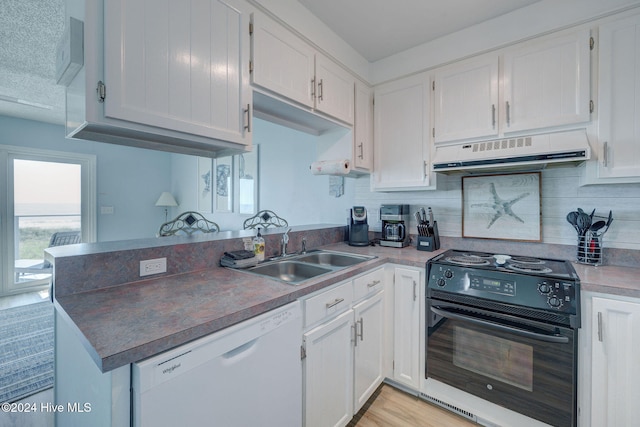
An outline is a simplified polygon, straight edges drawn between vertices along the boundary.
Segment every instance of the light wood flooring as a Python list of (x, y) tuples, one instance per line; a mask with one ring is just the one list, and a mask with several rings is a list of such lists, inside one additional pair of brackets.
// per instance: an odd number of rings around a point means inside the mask
[(467, 427), (477, 427), (476, 423), (455, 414), (388, 385), (383, 383), (349, 424), (348, 427)]

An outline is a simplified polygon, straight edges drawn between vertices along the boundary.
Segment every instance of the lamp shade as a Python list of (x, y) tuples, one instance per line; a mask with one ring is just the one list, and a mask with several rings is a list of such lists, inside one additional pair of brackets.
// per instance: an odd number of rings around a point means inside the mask
[(178, 206), (178, 204), (172, 194), (168, 192), (162, 192), (162, 193), (155, 204), (155, 206), (162, 206), (167, 207)]

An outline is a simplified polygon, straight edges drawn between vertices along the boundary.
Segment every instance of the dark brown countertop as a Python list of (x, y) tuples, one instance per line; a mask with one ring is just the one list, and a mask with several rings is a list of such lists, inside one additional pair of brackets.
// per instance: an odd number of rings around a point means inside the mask
[[(84, 345), (103, 373), (152, 356), (222, 329), (295, 300), (303, 296), (387, 263), (393, 263), (423, 268), (428, 260), (444, 250), (429, 252), (417, 251), (413, 246), (400, 249), (379, 247), (351, 247), (343, 242), (323, 247), (327, 249), (376, 256), (377, 258), (308, 281), (298, 287), (244, 272), (218, 267), (133, 282), (107, 288), (73, 294), (56, 298), (56, 306), (59, 313), (77, 327)], [(640, 298), (640, 286), (637, 279), (640, 269), (608, 266), (596, 267), (574, 264), (581, 281), (583, 291), (600, 292)]]

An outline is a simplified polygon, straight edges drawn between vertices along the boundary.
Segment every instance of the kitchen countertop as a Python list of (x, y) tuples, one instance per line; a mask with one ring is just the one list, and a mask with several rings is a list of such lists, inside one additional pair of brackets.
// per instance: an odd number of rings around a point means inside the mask
[[(374, 256), (377, 258), (307, 281), (303, 285), (294, 286), (275, 280), (245, 272), (219, 267), (143, 280), (112, 287), (57, 297), (55, 303), (58, 312), (76, 327), (85, 347), (103, 373), (147, 358), (273, 309), (328, 286), (388, 263), (393, 263), (423, 268), (428, 260), (444, 251), (424, 252), (410, 246), (400, 249), (376, 246), (352, 247), (343, 242), (321, 248)], [(637, 280), (640, 269), (625, 267), (604, 266), (598, 267), (573, 264), (581, 280), (581, 291), (599, 292), (640, 298), (640, 287)]]

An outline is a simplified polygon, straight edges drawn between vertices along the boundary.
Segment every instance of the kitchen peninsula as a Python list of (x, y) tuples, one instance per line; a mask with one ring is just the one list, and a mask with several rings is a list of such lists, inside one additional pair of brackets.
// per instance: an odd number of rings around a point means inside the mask
[[(56, 347), (56, 398), (58, 403), (80, 399), (94, 399), (92, 414), (60, 414), (73, 417), (66, 422), (84, 424), (88, 418), (102, 413), (104, 425), (115, 425), (116, 419), (129, 419), (130, 364), (134, 363), (213, 333), (344, 281), (382, 267), (397, 266), (422, 271), (426, 261), (451, 245), (466, 245), (472, 250), (474, 242), (451, 238), (443, 240), (443, 249), (435, 252), (421, 252), (410, 246), (400, 249), (375, 246), (352, 248), (344, 242), (344, 226), (318, 226), (314, 227), (293, 227), (290, 246), (294, 252), (300, 249), (302, 238), (306, 238), (308, 247), (361, 254), (376, 257), (357, 265), (307, 281), (297, 286), (239, 271), (218, 267), (217, 262), (224, 251), (235, 250), (241, 246), (241, 231), (214, 237), (151, 239), (137, 241), (85, 244), (75, 247), (49, 249), (48, 253), (56, 268), (54, 291), (58, 340)], [(582, 292), (634, 298), (640, 298), (640, 290), (635, 279), (638, 269), (629, 267), (603, 266), (597, 268), (574, 264), (582, 283)], [(167, 257), (168, 273), (144, 280), (137, 277), (139, 259)], [(267, 247), (276, 248), (282, 229), (266, 232)], [(524, 244), (520, 249), (529, 255), (547, 245)], [(392, 360), (393, 335), (387, 332), (386, 358)], [(388, 331), (393, 331), (393, 309), (384, 320)], [(386, 359), (384, 376), (393, 380), (393, 372)], [(384, 285), (392, 296), (394, 284), (390, 281)], [(84, 385), (96, 392), (87, 394)], [(588, 327), (590, 322), (583, 320), (583, 326)]]

